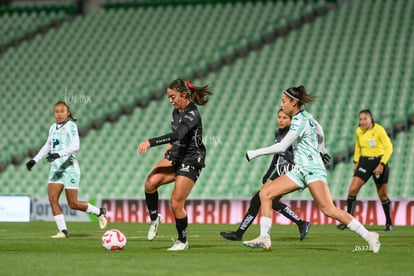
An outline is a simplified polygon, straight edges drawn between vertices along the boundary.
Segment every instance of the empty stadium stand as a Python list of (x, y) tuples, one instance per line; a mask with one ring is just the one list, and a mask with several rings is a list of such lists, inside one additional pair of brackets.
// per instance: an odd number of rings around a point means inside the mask
[[(0, 73), (0, 92), (2, 96), (0, 113), (2, 120), (0, 194), (16, 194), (45, 195), (48, 165), (43, 159), (29, 174), (22, 164), (45, 142), (49, 125), (53, 122), (52, 105), (59, 100), (67, 100), (76, 116), (81, 133), (81, 149), (78, 154), (82, 172), (80, 194), (90, 197), (143, 197), (143, 182), (151, 167), (163, 156), (163, 147), (153, 148), (144, 156), (136, 154), (136, 147), (141, 140), (168, 132), (172, 108), (164, 95), (166, 83), (176, 78), (191, 78), (196, 85), (209, 83), (214, 93), (207, 105), (200, 108), (204, 125), (203, 136), (208, 149), (207, 165), (190, 196), (196, 197), (249, 198), (261, 185), (261, 177), (267, 167), (270, 156), (248, 162), (243, 158), (246, 150), (272, 144), (281, 92), (288, 87), (303, 84), (320, 99), (307, 108), (324, 127), (329, 152), (335, 157), (335, 165), (328, 176), (334, 198), (345, 198), (352, 173), (352, 147), (360, 109), (371, 108), (376, 120), (386, 127), (392, 136), (395, 149), (390, 165), (392, 169), (390, 188), (390, 197), (413, 197), (414, 191), (409, 182), (411, 178), (413, 135), (414, 96), (413, 49), (414, 4), (410, 0), (384, 1), (343, 1), (339, 4), (331, 1), (216, 1), (195, 4), (183, 3), (131, 6), (111, 1), (104, 10), (76, 18), (7, 50), (0, 57), (0, 68), (8, 68)], [(374, 185), (367, 185), (358, 197), (377, 198)], [(310, 198), (309, 191), (291, 193), (287, 198)], [(168, 199), (172, 187), (162, 187), (159, 196)]]

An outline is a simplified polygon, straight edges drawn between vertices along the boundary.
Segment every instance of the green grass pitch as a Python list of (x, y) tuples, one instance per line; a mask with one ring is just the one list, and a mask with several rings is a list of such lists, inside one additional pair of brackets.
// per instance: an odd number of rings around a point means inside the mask
[[(55, 222), (4, 223), (0, 224), (0, 275), (177, 275), (355, 275), (414, 275), (414, 246), (413, 227), (395, 227), (393, 232), (383, 232), (383, 226), (368, 226), (369, 230), (379, 232), (382, 245), (380, 253), (376, 254), (366, 250), (366, 243), (360, 237), (348, 230), (340, 231), (333, 225), (312, 225), (309, 234), (301, 243), (296, 225), (274, 225), (272, 229), (272, 249), (268, 251), (244, 247), (241, 242), (228, 241), (219, 236), (220, 231), (236, 230), (236, 225), (190, 224), (188, 230), (188, 239), (190, 247), (187, 251), (175, 252), (166, 251), (172, 244), (171, 238), (176, 238), (175, 224), (160, 224), (158, 237), (153, 241), (147, 241), (146, 237), (148, 228), (148, 224), (120, 223), (109, 223), (108, 229), (114, 228), (123, 231), (128, 240), (126, 248), (122, 251), (112, 252), (104, 250), (100, 243), (101, 237), (104, 232), (98, 228), (97, 223), (67, 222), (71, 237), (67, 239), (51, 239), (50, 235), (55, 234)], [(252, 225), (243, 239), (254, 239), (259, 233), (259, 225)]]

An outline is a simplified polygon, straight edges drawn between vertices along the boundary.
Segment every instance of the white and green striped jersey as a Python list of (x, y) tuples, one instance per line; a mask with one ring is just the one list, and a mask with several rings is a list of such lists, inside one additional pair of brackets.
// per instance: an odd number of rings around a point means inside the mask
[(50, 126), (48, 138), (46, 142), (38, 153), (33, 159), (37, 162), (47, 155), (49, 153), (58, 153), (60, 157), (55, 160), (51, 163), (51, 170), (65, 170), (73, 165), (75, 166), (71, 168), (78, 168), (78, 164), (75, 152), (79, 150), (79, 137), (77, 125), (73, 121), (69, 120), (62, 124), (55, 123)]
[(313, 118), (311, 114), (304, 110), (300, 110), (292, 119), (291, 125), (289, 130), (285, 137), (281, 141), (270, 146), (254, 150), (247, 150), (246, 157), (250, 160), (263, 155), (279, 153), (287, 150), (289, 146), (293, 145), (294, 159), (295, 168), (305, 168), (310, 169), (317, 168), (321, 168), (325, 169), (320, 153), (326, 153), (326, 150), (324, 146), (324, 137), (322, 128), (317, 121)]
[(294, 161), (295, 165), (302, 168), (306, 168), (310, 169), (314, 167), (325, 168), (319, 152), (319, 140), (320, 127), (319, 125), (310, 113), (304, 110), (302, 110), (293, 116), (289, 132), (296, 134), (297, 138), (292, 144), (294, 153)]

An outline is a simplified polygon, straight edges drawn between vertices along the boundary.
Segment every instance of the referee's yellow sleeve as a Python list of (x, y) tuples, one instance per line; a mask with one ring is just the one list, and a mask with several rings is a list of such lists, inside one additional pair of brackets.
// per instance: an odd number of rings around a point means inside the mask
[(356, 139), (354, 153), (354, 163), (358, 163), (360, 158), (361, 152), (361, 147), (360, 147), (358, 131), (359, 128), (357, 128), (355, 134)]
[(383, 145), (384, 153), (381, 159), (381, 163), (387, 164), (393, 152), (393, 146), (389, 137), (386, 132), (384, 128), (380, 128), (382, 129), (379, 132), (379, 137)]

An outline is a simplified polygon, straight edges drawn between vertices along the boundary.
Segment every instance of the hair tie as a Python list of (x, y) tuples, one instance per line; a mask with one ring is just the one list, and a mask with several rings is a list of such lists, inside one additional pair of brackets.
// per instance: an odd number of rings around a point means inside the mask
[(186, 81), (185, 82), (188, 87), (188, 88), (193, 89), (195, 88), (193, 84), (188, 80)]

